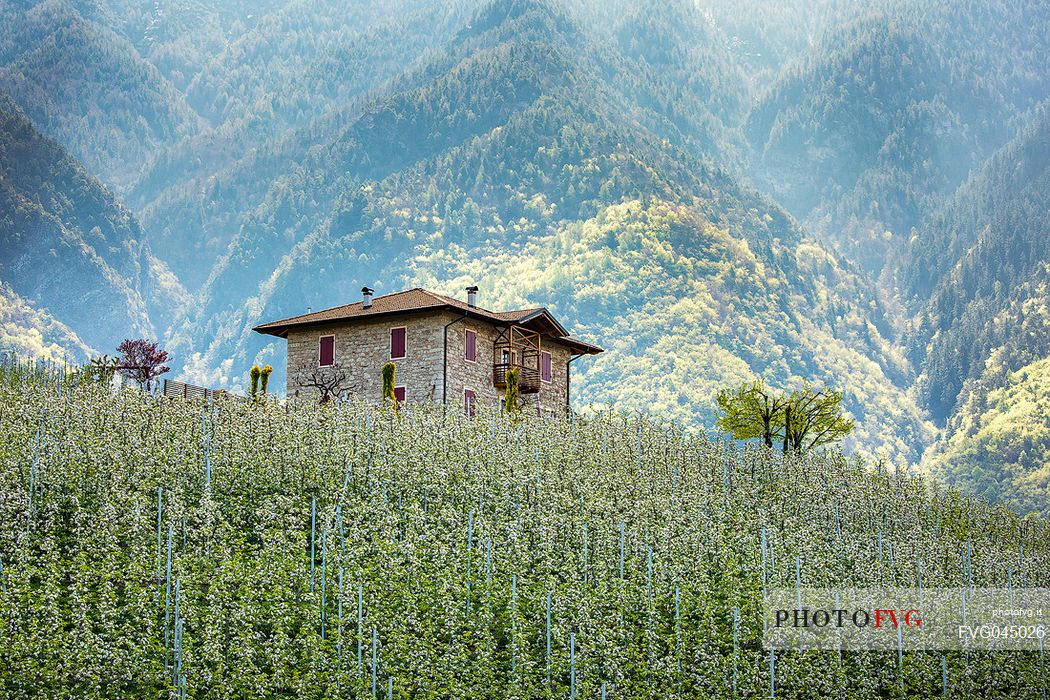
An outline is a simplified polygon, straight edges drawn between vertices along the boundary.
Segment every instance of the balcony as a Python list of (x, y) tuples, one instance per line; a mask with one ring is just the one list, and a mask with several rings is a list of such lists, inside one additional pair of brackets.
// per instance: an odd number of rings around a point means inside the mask
[(493, 368), (493, 382), (495, 386), (502, 389), (506, 387), (506, 374), (511, 369), (516, 367), (519, 371), (518, 388), (519, 394), (532, 394), (540, 392), (541, 382), (540, 373), (538, 369), (515, 363), (506, 362), (504, 363), (494, 363)]

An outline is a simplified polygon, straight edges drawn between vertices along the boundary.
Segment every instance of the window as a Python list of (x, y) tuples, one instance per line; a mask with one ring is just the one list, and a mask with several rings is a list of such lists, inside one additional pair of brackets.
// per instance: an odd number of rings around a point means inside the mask
[(552, 382), (552, 358), (550, 352), (543, 351), (541, 354), (541, 380), (544, 382)]
[(394, 397), (397, 403), (404, 403), (406, 400), (406, 390), (405, 386), (398, 386), (394, 388)]
[(464, 405), (465, 415), (470, 416), (475, 416), (476, 399), (475, 392), (473, 389), (466, 388), (468, 389), (464, 389)]
[(406, 327), (397, 327), (391, 329), (390, 336), (390, 359), (400, 359), (406, 357), (407, 351), (407, 331)]
[(467, 361), (476, 362), (477, 358), (477, 335), (476, 331), (470, 330), (465, 330), (465, 358)]
[(321, 336), (319, 340), (319, 357), (318, 362), (319, 366), (330, 366), (334, 364), (334, 359), (335, 337), (331, 335), (326, 336)]

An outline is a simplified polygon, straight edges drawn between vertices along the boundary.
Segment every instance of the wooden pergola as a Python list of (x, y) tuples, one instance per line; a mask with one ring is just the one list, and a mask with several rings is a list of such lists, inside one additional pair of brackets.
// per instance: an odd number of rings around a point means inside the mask
[(540, 333), (519, 326), (511, 325), (502, 329), (494, 342), (493, 379), (495, 386), (502, 388), (506, 386), (506, 372), (515, 367), (519, 370), (519, 393), (530, 394), (539, 392), (541, 385), (540, 362), (542, 347), (542, 337)]

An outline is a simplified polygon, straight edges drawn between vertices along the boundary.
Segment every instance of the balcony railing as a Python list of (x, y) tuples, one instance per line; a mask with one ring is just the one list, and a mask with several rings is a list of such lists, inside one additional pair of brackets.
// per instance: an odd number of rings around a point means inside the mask
[(519, 394), (529, 394), (539, 392), (541, 384), (540, 372), (535, 368), (528, 367), (513, 363), (495, 363), (493, 366), (493, 382), (496, 387), (503, 388), (506, 386), (506, 374), (510, 369), (515, 368), (519, 369), (518, 387)]

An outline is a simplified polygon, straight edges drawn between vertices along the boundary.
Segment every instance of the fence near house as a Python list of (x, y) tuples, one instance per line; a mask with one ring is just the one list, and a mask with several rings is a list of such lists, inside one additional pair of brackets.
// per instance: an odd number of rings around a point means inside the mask
[(232, 394), (224, 390), (208, 388), (171, 380), (165, 379), (163, 383), (162, 395), (166, 397), (201, 400), (205, 401), (214, 400), (220, 398), (240, 399), (243, 398)]

